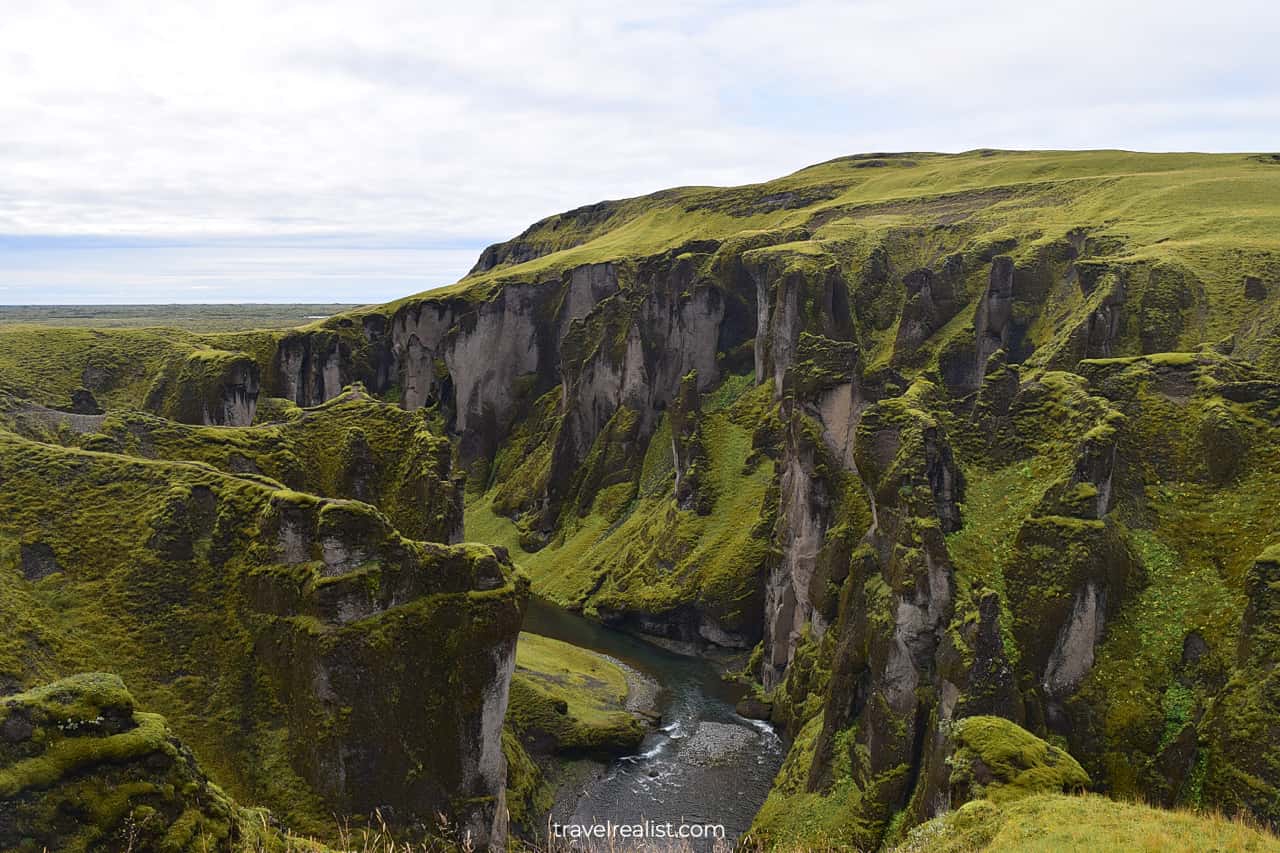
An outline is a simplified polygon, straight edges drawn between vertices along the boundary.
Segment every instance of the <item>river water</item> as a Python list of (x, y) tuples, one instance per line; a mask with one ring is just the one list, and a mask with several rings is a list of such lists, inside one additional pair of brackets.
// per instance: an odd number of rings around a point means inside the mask
[[(719, 667), (709, 659), (677, 654), (622, 632), (615, 631), (537, 599), (532, 599), (523, 629), (609, 655), (659, 683), (658, 709), (662, 716), (661, 725), (647, 736), (637, 753), (612, 762), (599, 773), (574, 785), (577, 791), (562, 791), (552, 818), (561, 824), (641, 824), (722, 824), (728, 842), (745, 833), (766, 796), (784, 756), (784, 745), (769, 725), (741, 717), (733, 709), (742, 689), (721, 680)], [(664, 844), (650, 840), (644, 849), (663, 850)], [(710, 843), (694, 843), (693, 850), (713, 849)]]

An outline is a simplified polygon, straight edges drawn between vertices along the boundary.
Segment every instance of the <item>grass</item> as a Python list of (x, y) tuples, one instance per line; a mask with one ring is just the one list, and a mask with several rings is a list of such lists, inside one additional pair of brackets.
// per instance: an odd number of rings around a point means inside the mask
[(2, 325), (0, 329), (0, 389), (49, 405), (67, 405), (72, 391), (79, 387), (89, 387), (104, 405), (126, 402), (136, 407), (141, 405), (152, 382), (164, 364), (195, 349), (190, 335), (156, 330), (126, 330), (52, 329), (28, 325)]
[[(1055, 151), (995, 152), (975, 151), (957, 155), (913, 154), (883, 160), (889, 168), (864, 168), (866, 158), (839, 158), (766, 183), (732, 188), (680, 188), (620, 202), (618, 216), (566, 236), (559, 217), (534, 226), (521, 237), (551, 251), (530, 261), (474, 274), (447, 288), (428, 292), (431, 297), (461, 295), (476, 287), (482, 293), (504, 280), (534, 279), (581, 264), (656, 254), (695, 239), (724, 239), (732, 234), (818, 223), (814, 239), (838, 241), (860, 231), (882, 231), (907, 225), (967, 217), (991, 239), (1037, 232), (1047, 238), (1086, 226), (1100, 237), (1117, 238), (1129, 249), (1121, 258), (1148, 261), (1174, 258), (1215, 281), (1215, 293), (1243, 305), (1241, 296), (1226, 293), (1220, 260), (1228, 252), (1254, 253), (1275, 248), (1280, 225), (1280, 169), (1247, 155), (1157, 154), (1117, 151)], [(789, 193), (797, 196), (797, 205), (781, 208), (769, 205), (769, 198)]]
[(974, 466), (965, 467), (966, 499), (962, 509), (963, 527), (947, 538), (948, 551), (965, 581), (977, 580), (1000, 593), (1003, 609), (1001, 625), (1006, 649), (1016, 654), (1017, 646), (1012, 637), (1012, 619), (1008, 612), (1004, 571), (1013, 558), (1013, 544), (1020, 525), (1043, 496), (1049, 477), (1058, 466), (1059, 460), (1038, 456), (1030, 460), (1020, 461), (995, 470)]
[(956, 853), (972, 851), (995, 853), (1200, 853), (1204, 851), (1256, 851), (1262, 853), (1280, 852), (1280, 839), (1248, 821), (1210, 813), (1158, 809), (1136, 803), (1119, 802), (1095, 795), (1078, 796), (1049, 794), (1028, 797), (1000, 806), (981, 799), (914, 829), (894, 853)]
[(0, 326), (19, 324), (37, 324), (42, 326), (95, 328), (99, 329), (166, 328), (195, 332), (228, 332), (261, 329), (284, 329), (306, 324), (320, 318), (352, 310), (356, 305), (334, 303), (312, 304), (244, 304), (174, 305), (52, 305), (0, 306)]
[(517, 646), (517, 676), (537, 684), (539, 689), (554, 701), (563, 701), (568, 709), (567, 714), (579, 725), (595, 728), (611, 728), (617, 726), (621, 717), (630, 717), (624, 709), (629, 690), (626, 676), (622, 669), (603, 655), (560, 641), (527, 632), (521, 634)]
[(623, 670), (602, 654), (542, 635), (521, 632), (517, 648), (517, 667), (542, 677), (559, 681), (571, 690), (589, 689), (594, 695), (590, 698), (598, 704), (620, 706), (627, 696), (628, 684)]
[(63, 328), (17, 323), (0, 323), (0, 391), (46, 406), (66, 407), (74, 390), (88, 388), (104, 408), (141, 409), (151, 393), (167, 375), (181, 375), (184, 367), (194, 368), (235, 359), (254, 359), (267, 374), (273, 361), (276, 344), (281, 333), (268, 330), (199, 334), (178, 329), (144, 328)]

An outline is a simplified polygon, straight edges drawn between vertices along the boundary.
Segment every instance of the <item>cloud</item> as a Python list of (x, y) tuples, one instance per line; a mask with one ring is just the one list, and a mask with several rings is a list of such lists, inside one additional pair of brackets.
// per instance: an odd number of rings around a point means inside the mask
[(1122, 147), (1147, 149), (1262, 150), (1280, 138), (1280, 101), (1268, 87), (1279, 76), (1268, 2), (1079, 2), (1068, 7), (1001, 0), (977, 7), (943, 2), (651, 2), (632, 6), (582, 0), (536, 3), (306, 2), (0, 2), (0, 234), (200, 239), (305, 237), (341, 241), (376, 239), (480, 244), (512, 235), (534, 219), (568, 207), (680, 184), (726, 184), (765, 179), (832, 156), (866, 150), (960, 150), (976, 147)]

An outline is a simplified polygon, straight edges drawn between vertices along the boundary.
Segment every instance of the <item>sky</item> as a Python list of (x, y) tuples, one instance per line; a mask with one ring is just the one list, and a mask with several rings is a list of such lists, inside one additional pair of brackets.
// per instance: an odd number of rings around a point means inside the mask
[(866, 151), (996, 148), (1122, 148), (1148, 150), (1257, 151), (1280, 149), (1280, 15), (1272, 2), (1095, 2), (788, 2), (547, 0), (517, 3), (356, 0), (352, 2), (76, 2), (0, 0), (0, 304), (195, 302), (379, 302), (450, 283), (466, 273), (481, 249), (558, 210), (678, 185), (729, 185), (769, 179), (835, 156)]

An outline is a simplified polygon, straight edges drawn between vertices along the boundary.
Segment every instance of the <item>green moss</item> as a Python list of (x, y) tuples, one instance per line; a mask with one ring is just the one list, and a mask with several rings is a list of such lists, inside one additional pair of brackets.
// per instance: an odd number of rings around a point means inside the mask
[(0, 327), (0, 388), (45, 405), (64, 406), (69, 403), (71, 391), (86, 386), (106, 405), (122, 404), (140, 407), (154, 378), (169, 362), (180, 358), (196, 346), (195, 337), (187, 333), (158, 330), (125, 330), (51, 329), (34, 326), (7, 325)]
[[(0, 705), (0, 722), (7, 734), (0, 750), (0, 798), (6, 802), (5, 819), (0, 825), (0, 847), (19, 850), (153, 849), (159, 851), (183, 851), (198, 843), (216, 849), (241, 849), (241, 827), (250, 817), (209, 781), (159, 715), (138, 712), (118, 676), (95, 673), (74, 676), (5, 698)], [(256, 835), (266, 850), (284, 845), (280, 832), (264, 826)]]
[(324, 496), (358, 499), (378, 506), (404, 534), (429, 541), (449, 541), (461, 525), (460, 502), (462, 485), (451, 478), (451, 442), (435, 432), (424, 411), (412, 412), (374, 400), (356, 387), (318, 407), (301, 410), (285, 421), (248, 430), (229, 427), (193, 426), (138, 413), (110, 415), (86, 444), (96, 450), (107, 450), (158, 459), (198, 461), (238, 475), (265, 477), (298, 492)]
[[(531, 508), (546, 490), (550, 475), (556, 430), (559, 426), (559, 391), (550, 391), (534, 403), (530, 417), (521, 420), (494, 458), (487, 481), (478, 481), (477, 486), (482, 494), (491, 484), (494, 488), (490, 500), (495, 512), (502, 516), (512, 517)], [(477, 495), (471, 495), (473, 505)]]
[[(19, 762), (0, 772), (0, 797), (11, 798), (28, 790), (46, 788), (63, 777), (100, 762), (122, 762), (137, 758), (150, 752), (161, 750), (165, 742), (164, 718), (154, 715), (138, 714), (136, 718), (138, 727), (128, 732), (99, 739), (81, 738), (65, 738), (47, 747), (40, 756)], [(81, 724), (93, 721), (70, 719), (65, 725)]]
[(822, 730), (822, 719), (818, 716), (805, 725), (797, 735), (768, 796), (741, 843), (747, 849), (866, 849), (874, 845), (879, 828), (862, 816), (860, 809), (865, 792), (847, 772), (838, 775), (830, 789), (822, 792), (809, 791), (807, 781), (817, 742)]
[(1280, 839), (1261, 829), (1219, 815), (1168, 811), (1136, 803), (1117, 802), (1098, 796), (1074, 796), (1043, 794), (997, 805), (985, 800), (974, 801), (912, 830), (905, 841), (894, 849), (896, 853), (959, 853), (978, 850), (994, 853), (1034, 853), (1056, 851), (1099, 851), (1103, 853), (1124, 853), (1135, 850), (1154, 850), (1192, 853), (1205, 850), (1280, 851)]
[(155, 375), (144, 402), (147, 409), (168, 418), (190, 424), (225, 423), (224, 401), (236, 386), (242, 386), (248, 381), (257, 382), (259, 375), (258, 363), (248, 353), (198, 346), (180, 357), (172, 359)]
[(823, 336), (801, 331), (788, 382), (792, 384), (791, 390), (803, 399), (814, 399), (819, 392), (834, 385), (851, 381), (856, 376), (860, 358), (860, 348), (856, 342), (831, 340)]
[(699, 422), (707, 458), (703, 481), (715, 499), (709, 514), (677, 509), (673, 502), (669, 417), (660, 422), (643, 456), (624, 465), (603, 462), (609, 452), (597, 448), (598, 462), (584, 464), (616, 471), (621, 467), (630, 472), (628, 480), (608, 486), (594, 500), (589, 514), (566, 522), (550, 545), (531, 554), (522, 552), (520, 527), (501, 515), (503, 488), (469, 503), (466, 513), (466, 536), (508, 546), (538, 593), (558, 603), (662, 613), (694, 601), (730, 630), (742, 629), (754, 609), (761, 566), (770, 553), (767, 530), (759, 525), (771, 474), (766, 466), (752, 463), (752, 430), (763, 400), (758, 389), (740, 396), (730, 408), (704, 413)]
[(1064, 751), (1048, 744), (1010, 721), (998, 717), (976, 716), (955, 721), (950, 733), (956, 748), (948, 762), (952, 768), (950, 782), (953, 788), (961, 788), (971, 799), (988, 799), (997, 804), (1035, 794), (1081, 789), (1090, 785), (1090, 779), (1078, 762)]
[(797, 644), (793, 659), (788, 666), (784, 682), (772, 691), (773, 711), (771, 718), (774, 723), (785, 727), (787, 731), (799, 731), (811, 720), (821, 715), (827, 695), (827, 689), (830, 677), (830, 662), (834, 637), (827, 636), (825, 643), (814, 640), (811, 630), (808, 625)]
[(526, 836), (534, 835), (541, 831), (541, 819), (549, 812), (553, 804), (554, 792), (537, 763), (522, 746), (518, 736), (508, 725), (502, 732), (502, 747), (507, 766), (507, 806), (514, 831)]

